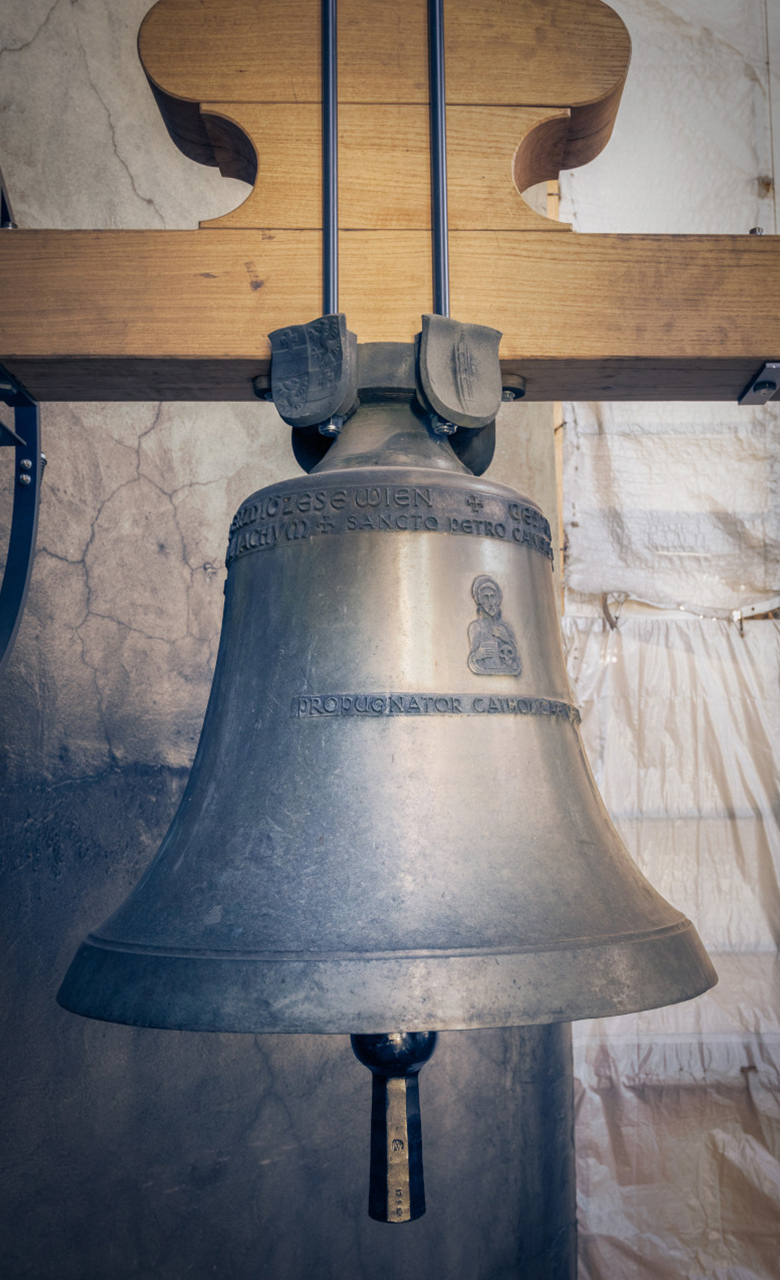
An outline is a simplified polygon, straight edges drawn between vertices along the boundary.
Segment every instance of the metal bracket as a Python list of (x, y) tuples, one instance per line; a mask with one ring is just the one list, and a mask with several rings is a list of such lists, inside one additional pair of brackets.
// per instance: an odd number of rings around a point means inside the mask
[(0, 445), (15, 447), (14, 490), (13, 512), (5, 567), (0, 588), (0, 676), (11, 654), (25, 606), (34, 557), (37, 531), (41, 481), (45, 459), (40, 449), (40, 407), (16, 379), (0, 365), (0, 400), (14, 410), (14, 429), (0, 422)]
[(438, 434), (452, 434), (459, 428), (479, 430), (494, 422), (502, 400), (502, 378), (498, 355), (501, 333), (489, 327), (459, 322), (434, 313), (422, 316), (422, 330), (416, 341), (417, 377), (417, 393), (420, 404), (429, 413), (433, 430)]
[(738, 399), (738, 405), (759, 405), (764, 404), (774, 397), (780, 383), (780, 362), (776, 361), (765, 362), (753, 377)]
[(343, 424), (357, 409), (357, 338), (347, 328), (344, 313), (323, 316), (305, 325), (291, 325), (268, 334), (272, 350), (271, 375), (271, 392), (274, 403), (281, 417), (295, 428), (316, 427), (322, 435), (332, 437), (338, 434)]

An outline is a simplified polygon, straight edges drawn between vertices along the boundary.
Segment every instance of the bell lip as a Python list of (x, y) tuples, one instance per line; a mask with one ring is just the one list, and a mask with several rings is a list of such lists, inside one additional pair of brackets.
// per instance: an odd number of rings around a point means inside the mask
[(648, 940), (658, 941), (693, 928), (691, 921), (678, 912), (670, 923), (641, 930), (624, 930), (613, 933), (590, 936), (558, 938), (553, 946), (538, 943), (497, 945), (492, 947), (433, 948), (373, 950), (369, 953), (356, 950), (332, 950), (317, 952), (230, 948), (192, 948), (138, 943), (103, 936), (98, 932), (89, 932), (83, 944), (106, 950), (134, 953), (147, 956), (193, 958), (205, 960), (245, 960), (267, 964), (283, 964), (307, 961), (348, 961), (361, 962), (383, 960), (436, 960), (460, 957), (487, 957), (554, 952), (573, 949), (582, 950), (618, 943), (631, 945)]
[(693, 999), (716, 984), (718, 976), (692, 924), (684, 920), (678, 929), (664, 928), (637, 940), (529, 951), (337, 958), (322, 955), (286, 960), (229, 955), (153, 952), (86, 940), (73, 959), (56, 999), (65, 1010), (98, 1020), (159, 1029), (249, 1033), (359, 1034), (403, 1030), (459, 1030), (551, 1023), (620, 1015)]

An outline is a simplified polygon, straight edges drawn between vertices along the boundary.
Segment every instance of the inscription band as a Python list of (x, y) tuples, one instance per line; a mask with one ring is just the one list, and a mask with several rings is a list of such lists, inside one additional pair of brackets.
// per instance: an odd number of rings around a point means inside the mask
[(291, 715), (295, 718), (334, 718), (347, 717), (388, 718), (403, 716), (517, 715), (522, 716), (541, 716), (562, 719), (578, 725), (581, 719), (579, 708), (563, 701), (549, 698), (492, 695), (415, 693), (357, 693), (347, 694), (296, 695), (291, 701)]
[(491, 491), (437, 484), (380, 484), (309, 488), (291, 485), (263, 490), (241, 507), (232, 522), (226, 564), (248, 553), (267, 550), (320, 536), (367, 532), (430, 532), (487, 538), (529, 547), (553, 562), (550, 524), (535, 506)]

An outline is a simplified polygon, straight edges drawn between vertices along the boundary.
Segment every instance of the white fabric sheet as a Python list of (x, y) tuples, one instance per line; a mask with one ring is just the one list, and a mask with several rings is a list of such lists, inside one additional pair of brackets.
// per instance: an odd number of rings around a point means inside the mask
[(645, 1280), (650, 1277), (695, 1280), (776, 1280), (780, 1272), (780, 962), (776, 955), (712, 955), (721, 978), (718, 987), (698, 1000), (666, 1009), (576, 1025), (574, 1049), (581, 1280)]
[(746, 621), (743, 636), (736, 625), (718, 620), (624, 616), (614, 631), (601, 619), (565, 617), (563, 627), (569, 669), (582, 715), (586, 747), (601, 793), (634, 859), (658, 890), (694, 920), (706, 945), (716, 950), (775, 950), (780, 942), (780, 788), (777, 765), (780, 755), (780, 620)]
[(681, 608), (697, 614), (728, 617), (735, 613), (761, 613), (780, 606), (780, 403), (753, 409), (717, 404), (573, 403), (565, 406), (564, 523), (567, 543), (566, 582), (568, 590), (585, 595), (620, 594), (664, 608)]
[(575, 699), (581, 707), (587, 752), (610, 812), (636, 861), (660, 891), (693, 919), (715, 960), (721, 983), (700, 999), (670, 1008), (574, 1025), (581, 1280), (776, 1280), (780, 1275), (780, 959), (780, 788), (776, 762), (780, 755), (780, 621), (745, 622), (743, 637), (734, 624), (712, 620), (624, 616), (614, 631), (602, 619), (565, 617), (563, 629)]

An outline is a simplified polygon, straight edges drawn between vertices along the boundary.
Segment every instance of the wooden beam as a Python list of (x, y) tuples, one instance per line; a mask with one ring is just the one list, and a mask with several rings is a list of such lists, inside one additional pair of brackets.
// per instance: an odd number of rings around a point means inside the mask
[[(629, 63), (631, 42), (620, 17), (598, 0), (445, 0), (444, 16), (451, 226), (466, 228), (542, 227), (546, 222), (526, 207), (512, 181), (521, 190), (595, 158), (611, 135)], [(139, 37), (139, 54), (171, 137), (186, 155), (255, 187), (243, 206), (208, 226), (300, 229), (318, 225), (320, 177), (320, 0), (159, 0), (144, 19)], [(429, 198), (427, 28), (425, 0), (339, 0), (340, 185), (345, 227), (410, 229), (427, 225)]]
[[(251, 377), (268, 371), (268, 332), (275, 327), (310, 320), (319, 314), (320, 240), (318, 232), (215, 230), (205, 232), (109, 231), (13, 231), (0, 237), (0, 358), (38, 399), (251, 399)], [(451, 234), (452, 315), (504, 331), (501, 353), (504, 369), (527, 377), (529, 399), (655, 399), (734, 400), (763, 360), (780, 358), (780, 237), (557, 235), (534, 231), (456, 231)], [(342, 231), (342, 305), (360, 341), (411, 341), (430, 305), (430, 238), (424, 231)]]
[[(549, 108), (450, 106), (447, 115), (449, 228), (453, 230), (534, 229), (570, 233), (570, 227), (533, 211), (518, 192), (559, 172), (570, 123), (569, 112)], [(430, 230), (429, 108), (417, 105), (346, 105), (339, 108), (339, 211), (341, 228), (354, 229)], [(201, 222), (202, 229), (319, 229), (322, 215), (321, 114), (319, 104), (208, 104), (206, 120), (226, 120), (250, 137), (259, 137), (266, 128), (260, 165), (251, 191), (241, 205), (219, 218)]]
[[(491, 0), (444, 0), (445, 49), (449, 103), (589, 107), (606, 100), (625, 79), (632, 45), (620, 16), (599, 0)], [(159, 0), (146, 14), (139, 35), (139, 54), (147, 75), (161, 91), (183, 102), (320, 102), (320, 0)], [(424, 0), (339, 0), (339, 96), (343, 103), (427, 103), (427, 20)]]

